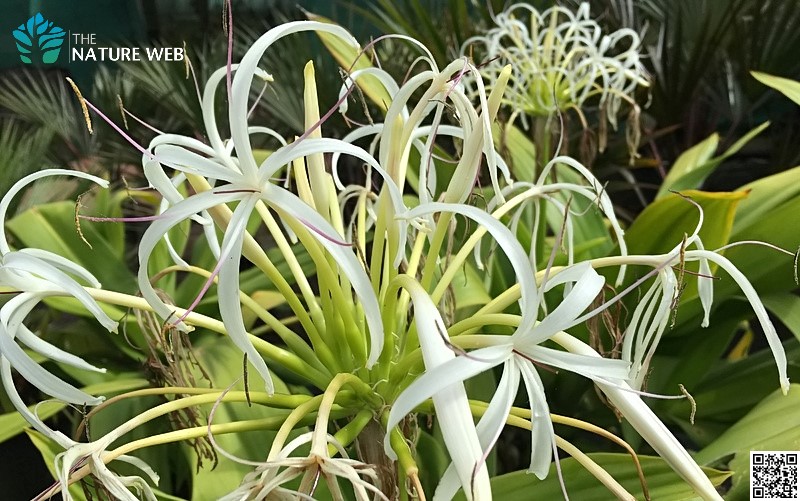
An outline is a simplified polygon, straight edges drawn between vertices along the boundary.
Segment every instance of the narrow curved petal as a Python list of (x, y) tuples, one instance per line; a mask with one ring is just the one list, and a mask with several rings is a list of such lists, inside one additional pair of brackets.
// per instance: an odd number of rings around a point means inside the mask
[(533, 330), (523, 334), (515, 335), (517, 342), (528, 343), (538, 343), (547, 339), (557, 332), (565, 330), (575, 325), (577, 317), (593, 303), (604, 286), (605, 279), (594, 270), (589, 263), (582, 263), (574, 267), (581, 277), (575, 282), (570, 292), (557, 307), (540, 322)]
[[(419, 405), (437, 393), (496, 366), (508, 359), (513, 348), (509, 345), (487, 347), (473, 351), (467, 356), (459, 356), (426, 372), (412, 382), (398, 397), (392, 405), (387, 424), (387, 429), (391, 430), (407, 415), (412, 412)], [(383, 444), (387, 454), (392, 460), (397, 458), (389, 443), (388, 433)]]
[(686, 251), (687, 260), (706, 259), (715, 263), (727, 272), (740, 288), (751, 305), (758, 320), (764, 332), (777, 366), (781, 388), (784, 394), (788, 392), (790, 385), (787, 373), (787, 361), (785, 352), (775, 328), (771, 321), (765, 308), (756, 291), (742, 272), (737, 269), (730, 260), (714, 252), (702, 250)]
[(47, 177), (60, 175), (74, 177), (89, 180), (105, 188), (108, 187), (108, 181), (98, 177), (78, 171), (62, 169), (46, 169), (26, 176), (12, 185), (0, 200), (0, 256), (10, 252), (11, 251), (6, 238), (4, 225), (6, 220), (9, 207), (13, 198), (29, 184), (36, 180)]
[(538, 308), (537, 301), (538, 296), (535, 277), (529, 264), (527, 255), (517, 240), (514, 234), (498, 220), (479, 208), (462, 204), (428, 203), (412, 209), (401, 216), (406, 219), (411, 219), (428, 214), (439, 212), (446, 212), (460, 214), (469, 218), (485, 228), (503, 250), (511, 263), (520, 286), (520, 305), (522, 316), (519, 332), (524, 332), (534, 328)]
[[(495, 444), (501, 432), (504, 428), (518, 391), (520, 380), (520, 373), (511, 360), (506, 360), (501, 378), (498, 383), (497, 388), (484, 414), (480, 419), (477, 428), (478, 437), (483, 454), (483, 461), (488, 455), (490, 450)], [(461, 485), (453, 463), (451, 463), (443, 475), (437, 487), (434, 495), (435, 499), (452, 499)]]
[[(180, 202), (164, 212), (163, 217), (150, 225), (141, 238), (138, 251), (139, 263), (139, 268), (137, 276), (141, 293), (145, 300), (152, 306), (155, 313), (163, 319), (167, 319), (173, 316), (174, 310), (160, 299), (149, 280), (148, 266), (151, 254), (166, 233), (175, 226), (191, 216), (209, 208), (244, 198), (245, 194), (233, 192), (239, 187), (226, 186), (225, 189), (217, 189), (197, 194)], [(181, 321), (177, 326), (183, 330), (188, 330), (188, 326)]]
[(239, 278), (242, 247), (245, 232), (248, 219), (259, 198), (252, 196), (241, 201), (234, 211), (226, 230), (221, 249), (218, 289), (219, 305), (220, 313), (229, 337), (240, 350), (247, 355), (249, 361), (256, 369), (265, 381), (267, 394), (273, 394), (274, 386), (266, 364), (250, 340), (244, 325), (240, 299)]
[[(68, 294), (76, 299), (107, 329), (112, 332), (116, 332), (118, 324), (105, 313), (87, 291), (74, 280), (56, 267), (29, 254), (20, 252), (12, 252), (3, 256), (3, 267), (7, 270), (15, 270), (32, 275), (52, 284), (52, 288), (47, 288), (51, 290), (58, 290)], [(27, 284), (18, 282), (17, 286), (22, 290), (27, 290)], [(13, 278), (5, 274), (5, 278)]]
[(101, 285), (96, 277), (83, 267), (57, 254), (45, 250), (33, 248), (23, 248), (16, 252), (28, 255), (50, 264), (64, 272), (80, 278), (88, 283), (92, 287), (100, 289)]
[[(23, 416), (26, 420), (33, 428), (54, 441), (63, 448), (68, 448), (75, 442), (59, 431), (51, 429), (45, 424), (32, 412), (28, 408), (23, 401), (13, 383), (13, 376), (11, 370), (11, 365), (8, 359), (0, 352), (0, 377), (7, 396), (19, 414)], [(5, 335), (0, 332), (0, 336)]]
[(25, 325), (20, 325), (16, 331), (15, 337), (29, 348), (34, 351), (54, 361), (62, 363), (85, 370), (102, 373), (106, 373), (106, 369), (97, 367), (88, 363), (81, 358), (76, 356), (61, 349), (44, 340), (32, 332)]
[(310, 21), (298, 21), (283, 24), (270, 30), (253, 43), (251, 47), (243, 57), (233, 78), (229, 111), (229, 119), (232, 139), (235, 146), (241, 169), (246, 179), (255, 182), (257, 178), (258, 167), (255, 162), (249, 136), (247, 120), (249, 104), (250, 89), (257, 70), (258, 64), (266, 50), (277, 40), (290, 34), (307, 31), (317, 31), (329, 33), (339, 38), (344, 42), (357, 49), (359, 45), (355, 39), (348, 31), (341, 27), (333, 24)]
[[(432, 398), (443, 438), (450, 455), (455, 473), (468, 498), (483, 499), (492, 496), (488, 473), (483, 456), (483, 448), (477, 433), (470, 409), (468, 399), (463, 383), (455, 383), (433, 394)], [(414, 306), (414, 316), (426, 369), (430, 371), (456, 358), (453, 349), (445, 343), (447, 332), (444, 322), (438, 310), (428, 294), (420, 284), (412, 279), (405, 282), (406, 288), (410, 293)], [(440, 499), (438, 488), (435, 498)]]
[[(624, 415), (631, 425), (672, 468), (694, 488), (697, 493), (707, 500), (721, 500), (721, 497), (701, 469), (684, 448), (677, 439), (635, 392), (623, 382), (619, 382), (617, 387), (597, 381), (598, 387), (604, 392), (616, 409)], [(572, 353), (592, 357), (600, 358), (599, 354), (585, 343), (567, 334), (559, 334), (552, 339)]]

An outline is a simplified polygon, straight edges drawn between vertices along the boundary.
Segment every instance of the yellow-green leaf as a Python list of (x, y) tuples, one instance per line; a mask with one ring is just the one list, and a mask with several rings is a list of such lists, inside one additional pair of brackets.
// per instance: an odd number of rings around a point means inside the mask
[[(493, 493), (496, 499), (507, 501), (530, 500), (534, 492), (536, 499), (562, 499), (558, 473), (552, 465), (546, 480), (538, 481), (534, 475), (521, 471), (495, 477), (491, 480)], [(699, 498), (685, 481), (673, 471), (665, 461), (659, 457), (639, 456), (641, 464), (647, 483), (651, 499), (662, 501), (695, 500)], [(571, 498), (583, 501), (605, 501), (614, 497), (598, 480), (572, 458), (561, 460), (561, 470)], [(608, 472), (625, 488), (638, 499), (644, 499), (638, 475), (630, 456), (623, 454), (593, 453), (587, 455)], [(706, 468), (702, 468), (714, 486), (719, 486), (730, 476), (729, 472)], [(459, 492), (455, 499), (464, 500), (463, 492)]]
[(777, 90), (798, 104), (800, 104), (800, 82), (793, 80), (772, 75), (760, 72), (752, 71), (751, 73), (757, 80), (770, 87)]
[[(323, 32), (317, 32), (320, 39), (342, 68), (350, 72), (374, 67), (366, 53), (361, 52), (332, 34)], [(392, 100), (389, 94), (379, 79), (371, 75), (363, 75), (357, 81), (358, 86), (369, 99), (386, 112)], [(327, 18), (313, 14), (309, 14), (309, 19), (320, 22), (335, 24)]]

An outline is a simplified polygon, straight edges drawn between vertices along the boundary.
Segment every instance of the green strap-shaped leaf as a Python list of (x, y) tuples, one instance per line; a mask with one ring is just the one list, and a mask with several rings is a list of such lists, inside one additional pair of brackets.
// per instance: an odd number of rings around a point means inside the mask
[[(699, 211), (694, 205), (677, 194), (668, 194), (667, 196), (652, 203), (641, 213), (626, 232), (625, 236), (630, 254), (655, 254), (667, 252), (680, 244), (686, 234), (692, 234), (699, 220)], [(714, 249), (728, 243), (737, 205), (748, 196), (744, 191), (730, 192), (706, 192), (688, 189), (681, 194), (690, 198), (702, 207), (705, 223), (701, 229), (699, 235), (706, 249)]]
[(712, 157), (719, 144), (719, 135), (715, 133), (685, 152), (676, 160), (662, 184), (658, 192), (657, 198), (663, 197), (670, 191), (676, 191), (699, 188), (708, 176), (725, 160), (739, 151), (756, 136), (768, 127), (771, 123), (765, 122), (750, 131), (719, 156)]
[(773, 295), (762, 296), (762, 301), (767, 309), (780, 319), (780, 320), (795, 336), (800, 341), (800, 297), (789, 294), (775, 294)]
[[(317, 32), (320, 39), (342, 68), (350, 72), (373, 67), (367, 54), (363, 54), (337, 37), (329, 33)], [(392, 98), (378, 79), (371, 75), (363, 75), (357, 81), (358, 86), (369, 99), (383, 110), (387, 110)], [(335, 24), (327, 18), (309, 13), (309, 19), (320, 22)]]
[[(540, 481), (533, 475), (520, 471), (492, 478), (492, 491), (495, 499), (506, 501), (526, 501), (534, 498), (539, 499), (559, 499), (563, 498), (556, 468), (552, 465), (546, 480)], [(652, 500), (671, 501), (695, 499), (696, 495), (691, 487), (670, 468), (668, 464), (659, 457), (639, 456)], [(573, 459), (561, 460), (561, 469), (571, 499), (586, 501), (606, 501), (613, 498), (613, 494), (585, 469)], [(637, 471), (629, 455), (624, 454), (594, 453), (587, 455), (606, 470), (629, 492), (639, 499), (644, 499)], [(708, 468), (703, 468), (714, 486), (719, 486), (731, 475), (727, 472)], [(454, 498), (460, 501), (465, 499), (462, 491)]]
[(793, 384), (788, 394), (784, 396), (778, 389), (758, 404), (743, 418), (730, 428), (709, 446), (698, 452), (695, 458), (699, 464), (710, 464), (731, 454), (753, 450), (770, 450), (763, 447), (767, 444), (771, 447), (779, 447), (779, 450), (800, 450), (800, 389), (800, 385)]
[(777, 90), (796, 103), (800, 105), (800, 82), (793, 80), (775, 76), (760, 72), (752, 71), (751, 73), (757, 80), (770, 87)]
[(773, 175), (762, 178), (741, 187), (737, 190), (749, 192), (749, 196), (740, 204), (734, 224), (734, 233), (739, 231), (751, 225), (770, 217), (776, 208), (796, 197), (800, 196), (800, 166)]

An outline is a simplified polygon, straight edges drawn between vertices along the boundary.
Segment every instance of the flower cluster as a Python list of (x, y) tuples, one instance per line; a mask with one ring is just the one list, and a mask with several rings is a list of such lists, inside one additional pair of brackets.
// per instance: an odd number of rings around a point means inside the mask
[[(430, 400), (452, 462), (435, 494), (447, 500), (462, 488), (468, 499), (490, 499), (492, 494), (485, 459), (509, 420), (521, 383), (527, 390), (531, 444), (530, 471), (543, 479), (548, 473), (558, 445), (539, 368), (552, 366), (592, 380), (645, 440), (705, 499), (720, 498), (710, 481), (675, 437), (641, 399), (642, 380), (666, 324), (677, 287), (672, 265), (700, 261), (699, 287), (707, 322), (712, 299), (710, 261), (734, 276), (757, 313), (775, 355), (782, 388), (787, 388), (785, 356), (760, 301), (746, 279), (719, 253), (705, 250), (696, 233), (666, 255), (629, 256), (608, 195), (593, 174), (573, 159), (554, 158), (535, 183), (517, 182), (494, 144), (491, 128), (504, 101), (534, 114), (549, 114), (597, 95), (611, 118), (637, 85), (646, 83), (636, 51), (639, 38), (627, 30), (603, 37), (584, 4), (575, 15), (558, 6), (541, 14), (519, 5), (497, 16), (497, 27), (480, 40), (490, 62), (479, 69), (465, 57), (440, 68), (423, 49), (424, 68), (400, 84), (378, 67), (350, 72), (342, 91), (342, 105), (362, 78), (372, 77), (373, 91), (387, 98), (384, 120), (356, 128), (341, 140), (324, 136), (312, 64), (305, 67), (305, 133), (257, 161), (255, 142), (277, 132), (248, 122), (253, 80), (271, 81), (268, 69), (258, 68), (263, 55), (279, 38), (305, 31), (318, 32), (358, 55), (362, 49), (345, 29), (316, 21), (289, 23), (270, 30), (253, 44), (241, 61), (212, 73), (201, 100), (208, 144), (187, 135), (160, 134), (141, 150), (144, 176), (165, 201), (138, 244), (138, 282), (143, 299), (104, 295), (90, 273), (57, 255), (31, 249), (12, 251), (0, 231), (0, 285), (18, 293), (0, 311), (0, 360), (4, 384), (15, 405), (31, 424), (67, 450), (58, 457), (62, 494), (68, 499), (67, 484), (92, 472), (116, 498), (134, 499), (129, 487), (152, 499), (152, 488), (140, 477), (118, 477), (104, 465), (113, 458), (134, 464), (156, 482), (155, 473), (143, 462), (107, 447), (144, 421), (185, 406), (218, 401), (249, 401), (292, 410), (281, 425), (272, 452), (226, 499), (309, 497), (322, 476), (335, 499), (344, 499), (336, 478), (350, 482), (358, 500), (391, 493), (378, 466), (348, 457), (347, 447), (360, 441), (384, 443), (385, 461), (397, 459), (410, 483), (418, 488), (414, 459), (399, 425)], [(71, 403), (94, 405), (100, 402), (41, 368), (15, 343), (19, 341), (48, 358), (88, 370), (100, 370), (43, 341), (23, 325), (24, 318), (45, 296), (74, 296), (109, 331), (117, 325), (98, 305), (98, 301), (152, 310), (168, 325), (187, 331), (197, 326), (225, 333), (266, 384), (244, 394), (194, 395), (154, 408), (92, 443), (79, 443), (51, 430), (24, 406), (11, 381), (11, 366), (46, 394)], [(207, 280), (191, 304), (168, 306), (152, 281), (154, 252), (173, 227), (188, 222), (201, 225), (216, 264), (200, 272)], [(622, 360), (606, 358), (567, 331), (604, 311), (642, 281), (612, 297), (604, 297), (605, 280), (596, 269), (617, 266), (621, 285), (627, 265), (650, 266), (658, 278), (640, 300), (626, 333)], [(446, 315), (446, 296), (469, 266), (486, 270), (488, 283), (498, 263), (510, 263), (511, 288), (464, 316)], [(573, 251), (573, 195), (592, 205), (608, 220), (621, 255), (576, 262)], [(283, 296), (299, 326), (290, 330), (239, 289), (243, 258), (259, 269)], [(477, 424), (464, 381), (501, 366), (502, 378)], [(269, 370), (275, 364), (305, 380), (318, 396), (280, 394)], [(291, 276), (284, 276), (247, 228), (254, 218), (269, 232)], [(215, 101), (225, 75), (231, 76), (226, 138), (215, 112)], [(252, 309), (278, 337), (268, 341), (248, 333), (243, 308)], [(0, 203), (1, 221), (11, 198), (28, 182), (48, 174), (70, 174), (104, 185), (100, 178), (65, 171), (49, 171), (21, 180)], [(219, 320), (194, 312), (202, 297), (216, 283)], [(290, 245), (299, 241), (313, 263), (315, 280), (311, 282)], [(364, 184), (343, 186), (342, 169), (367, 169)], [(223, 429), (210, 419), (206, 427), (184, 431), (184, 440)], [(193, 273), (199, 269), (169, 246), (176, 268)], [(480, 243), (486, 237), (497, 250), (484, 267)], [(556, 167), (568, 169), (574, 182), (552, 179)], [(312, 422), (314, 430), (287, 441), (289, 434)], [(335, 436), (327, 434), (331, 420), (347, 421)], [(543, 224), (556, 229), (545, 248)], [(488, 208), (473, 202), (477, 193), (489, 199)], [(284, 186), (273, 180), (281, 171), (291, 180)], [(531, 24), (517, 20), (514, 13), (525, 10)], [(564, 267), (553, 264), (565, 244)], [(311, 454), (290, 457), (310, 442)], [(299, 490), (286, 486), (294, 478), (302, 478)], [(492, 188), (476, 187), (486, 175)], [(223, 430), (254, 425), (236, 422)]]
[(624, 101), (635, 105), (634, 93), (638, 86), (648, 86), (648, 77), (640, 59), (640, 40), (636, 31), (626, 28), (605, 35), (597, 22), (591, 19), (589, 2), (581, 4), (576, 13), (565, 7), (555, 6), (540, 12), (528, 4), (520, 3), (512, 5), (493, 18), (494, 25), (485, 34), (471, 38), (464, 43), (461, 52), (480, 62), (480, 72), (490, 86), (505, 65), (511, 65), (514, 73), (503, 100), (524, 121), (526, 114), (537, 116), (552, 116), (559, 111), (575, 109), (579, 114), (590, 98), (597, 97), (600, 106), (612, 127), (616, 128), (619, 109)]

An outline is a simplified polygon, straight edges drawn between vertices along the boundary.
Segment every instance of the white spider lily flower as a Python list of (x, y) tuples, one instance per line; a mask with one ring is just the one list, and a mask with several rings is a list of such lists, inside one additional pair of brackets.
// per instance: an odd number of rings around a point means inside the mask
[[(605, 280), (586, 263), (566, 269), (545, 284), (545, 290), (560, 284), (573, 283), (572, 288), (561, 304), (541, 320), (537, 321), (540, 300), (534, 275), (524, 251), (511, 232), (497, 220), (480, 209), (459, 204), (431, 203), (411, 210), (405, 217), (414, 217), (431, 212), (450, 212), (467, 216), (485, 228), (505, 252), (516, 274), (520, 287), (520, 307), (522, 314), (519, 328), (510, 336), (495, 335), (484, 336), (486, 347), (430, 366), (426, 359), (426, 372), (409, 385), (395, 401), (390, 412), (388, 428), (392, 428), (418, 405), (442, 391), (451, 392), (453, 386), (503, 363), (505, 371), (497, 392), (477, 429), (482, 448), (487, 449), (493, 445), (508, 415), (521, 378), (527, 388), (532, 414), (532, 447), (530, 471), (542, 479), (547, 475), (555, 446), (555, 439), (543, 386), (534, 365), (538, 363), (575, 372), (594, 380), (610, 383), (627, 378), (629, 363), (620, 360), (596, 359), (543, 347), (538, 345), (557, 333), (576, 325), (581, 314), (590, 306), (602, 289)], [(443, 499), (450, 499), (459, 486), (450, 474), (439, 487)], [(472, 457), (463, 444), (447, 445), (452, 459)], [(441, 423), (443, 427), (463, 425), (454, 421)], [(432, 350), (422, 344), (423, 352)], [(388, 453), (388, 440), (385, 444)]]
[(4, 224), (11, 199), (30, 183), (41, 178), (57, 175), (66, 175), (89, 180), (104, 187), (108, 185), (107, 181), (91, 175), (69, 170), (52, 169), (38, 172), (25, 177), (13, 185), (0, 201), (0, 285), (18, 293), (0, 308), (0, 366), (4, 388), (17, 409), (33, 427), (62, 445), (73, 443), (63, 435), (48, 428), (34, 413), (28, 410), (14, 387), (12, 379), (12, 368), (41, 391), (59, 400), (78, 405), (96, 405), (102, 401), (102, 397), (93, 397), (49, 372), (31, 358), (17, 343), (21, 343), (31, 350), (45, 357), (80, 369), (101, 372), (105, 371), (43, 340), (23, 324), (25, 318), (41, 301), (50, 296), (69, 296), (76, 299), (109, 331), (116, 332), (118, 323), (109, 317), (76, 279), (81, 280), (91, 287), (100, 288), (100, 282), (84, 268), (63, 257), (44, 250), (34, 249), (11, 250), (6, 238)]
[(694, 232), (668, 254), (661, 256), (636, 257), (640, 263), (649, 263), (658, 270), (655, 281), (645, 293), (635, 309), (624, 336), (622, 358), (631, 362), (631, 372), (627, 382), (634, 388), (641, 389), (657, 346), (675, 308), (680, 295), (680, 285), (673, 267), (682, 267), (688, 262), (699, 262), (698, 295), (704, 312), (701, 327), (708, 327), (713, 300), (713, 277), (709, 263), (714, 263), (731, 276), (749, 302), (764, 333), (776, 363), (782, 393), (787, 393), (790, 387), (787, 371), (787, 359), (778, 334), (762, 302), (753, 286), (735, 265), (717, 251), (705, 250), (699, 232), (704, 222), (704, 215), (701, 207), (695, 204), (699, 210), (699, 219)]
[[(309, 432), (295, 438), (283, 447), (276, 456), (261, 464), (252, 472), (246, 475), (241, 485), (236, 489), (219, 500), (222, 501), (242, 501), (267, 499), (288, 500), (302, 499), (313, 500), (313, 484), (308, 486), (302, 485), (299, 491), (282, 486), (301, 476), (314, 479), (320, 476), (326, 481), (333, 499), (337, 501), (345, 499), (337, 480), (341, 478), (351, 484), (357, 501), (371, 501), (377, 498), (389, 501), (376, 485), (379, 476), (372, 466), (350, 458), (343, 447), (332, 435), (328, 435), (324, 444), (314, 444), (310, 455), (306, 457), (290, 457), (298, 448), (314, 440), (315, 432)], [(333, 445), (341, 457), (331, 458), (327, 452), (328, 444)], [(304, 491), (304, 487), (308, 487), (308, 492)]]
[(555, 6), (540, 12), (528, 4), (516, 3), (494, 17), (494, 26), (484, 34), (467, 39), (460, 51), (482, 63), (480, 71), (488, 82), (493, 82), (504, 66), (511, 65), (514, 73), (504, 97), (504, 103), (510, 106), (515, 114), (546, 116), (571, 108), (580, 109), (592, 96), (598, 96), (600, 106), (605, 109), (609, 123), (616, 128), (616, 116), (623, 101), (634, 103), (633, 97), (637, 86), (648, 86), (648, 77), (639, 56), (641, 42), (638, 34), (627, 27), (604, 36), (599, 25), (590, 18), (589, 3), (582, 3), (576, 13), (562, 6)]
[[(204, 117), (211, 147), (191, 138), (166, 134), (155, 138), (143, 160), (150, 165), (153, 175), (147, 177), (153, 185), (174, 203), (145, 233), (139, 247), (139, 283), (143, 296), (162, 318), (170, 319), (173, 311), (158, 296), (149, 281), (148, 264), (155, 245), (177, 224), (220, 205), (235, 202), (239, 203), (227, 222), (219, 253), (220, 257), (212, 276), (219, 276), (218, 289), (220, 312), (232, 341), (242, 350), (267, 383), (267, 392), (273, 391), (267, 365), (248, 339), (238, 298), (239, 280), (239, 263), (245, 236), (246, 223), (256, 204), (262, 201), (281, 215), (299, 221), (311, 230), (310, 234), (329, 252), (342, 270), (362, 304), (370, 336), (367, 368), (376, 362), (383, 345), (383, 329), (378, 302), (367, 274), (349, 245), (326, 218), (293, 193), (269, 181), (274, 174), (297, 159), (327, 153), (337, 153), (355, 156), (365, 162), (385, 179), (393, 209), (397, 213), (406, 211), (400, 190), (372, 156), (360, 148), (338, 140), (308, 137), (278, 149), (260, 165), (256, 165), (250, 140), (250, 134), (266, 131), (247, 125), (249, 91), (254, 77), (267, 75), (256, 66), (263, 54), (275, 40), (287, 35), (303, 31), (324, 31), (332, 34), (355, 47), (359, 46), (347, 31), (335, 25), (310, 21), (284, 24), (269, 31), (254, 43), (234, 70), (229, 117), (232, 139), (226, 145), (221, 139), (213, 112), (214, 93), (225, 72), (216, 71), (206, 88), (203, 100)], [(182, 200), (175, 196), (175, 189), (167, 176), (159, 174), (162, 165), (181, 173), (204, 177), (214, 188)], [(395, 253), (397, 263), (404, 257), (407, 225), (397, 222), (398, 243)], [(178, 318), (177, 326), (185, 330), (189, 328)]]
[[(122, 501), (138, 501), (143, 498), (149, 501), (156, 501), (156, 496), (147, 481), (138, 476), (124, 476), (118, 475), (110, 470), (105, 463), (102, 457), (109, 445), (117, 438), (117, 434), (110, 434), (105, 438), (90, 443), (75, 443), (65, 451), (57, 455), (55, 459), (56, 475), (60, 485), (63, 501), (72, 501), (73, 499), (69, 491), (69, 480), (72, 473), (84, 465), (88, 466), (93, 476), (113, 498)], [(122, 455), (114, 460), (131, 464), (143, 472), (156, 486), (159, 481), (159, 476), (146, 462), (134, 456)], [(135, 491), (135, 496), (131, 489)]]
[(713, 283), (709, 262), (716, 264), (734, 280), (750, 304), (763, 331), (776, 363), (781, 390), (786, 395), (790, 386), (787, 371), (787, 361), (785, 351), (773, 323), (755, 289), (742, 272), (738, 270), (732, 262), (718, 253), (700, 248), (683, 251), (682, 255), (678, 253), (662, 256), (652, 256), (653, 265), (660, 268), (655, 282), (645, 294), (635, 310), (631, 323), (626, 331), (623, 347), (623, 359), (631, 361), (631, 373), (628, 381), (635, 388), (641, 388), (657, 345), (670, 319), (679, 287), (677, 278), (671, 266), (682, 266), (687, 262), (699, 261), (701, 273), (705, 275), (698, 278), (698, 290), (704, 311), (704, 316), (701, 326), (707, 326), (713, 299)]

